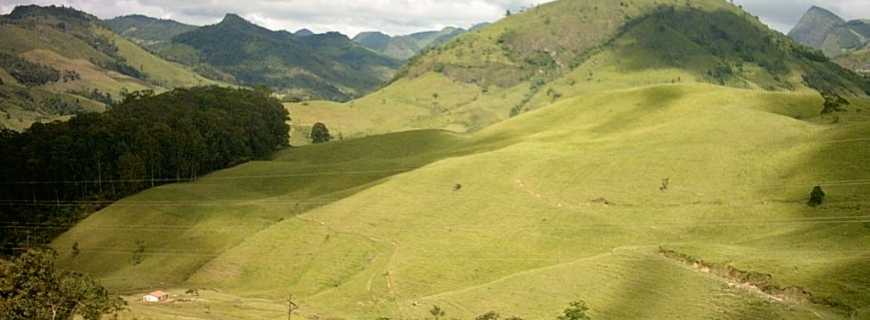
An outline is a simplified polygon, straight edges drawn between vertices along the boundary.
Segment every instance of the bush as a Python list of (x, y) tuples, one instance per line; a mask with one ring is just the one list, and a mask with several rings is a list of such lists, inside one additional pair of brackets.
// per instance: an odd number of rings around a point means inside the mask
[(843, 107), (850, 104), (848, 101), (841, 96), (832, 92), (822, 91), (821, 94), (824, 99), (824, 103), (823, 107), (822, 114), (827, 114), (836, 112), (840, 112), (844, 111)]
[(591, 317), (587, 313), (589, 309), (585, 302), (581, 300), (577, 300), (579, 301), (572, 302), (569, 307), (564, 310), (564, 314), (556, 318), (559, 320), (591, 320)]
[(825, 192), (823, 190), (820, 186), (816, 186), (813, 190), (810, 195), (810, 198), (808, 202), (808, 206), (812, 207), (816, 207), (822, 205), (826, 196)]
[(312, 143), (316, 144), (325, 143), (331, 141), (332, 137), (328, 129), (325, 124), (318, 122), (312, 127), (310, 136)]
[(445, 65), (442, 63), (435, 63), (433, 66), (433, 71), (437, 73), (443, 73), (445, 69)]
[(52, 82), (56, 82), (60, 80), (60, 72), (48, 66), (32, 63), (24, 59), (17, 56), (5, 53), (0, 53), (0, 66), (5, 70), (20, 83), (29, 86), (34, 86), (43, 85)]

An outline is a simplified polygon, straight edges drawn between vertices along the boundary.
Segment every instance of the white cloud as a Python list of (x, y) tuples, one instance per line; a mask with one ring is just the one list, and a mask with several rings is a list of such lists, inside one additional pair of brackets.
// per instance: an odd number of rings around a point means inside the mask
[(363, 31), (378, 30), (392, 34), (403, 34), (425, 30), (438, 29), (448, 26), (469, 27), (477, 23), (494, 21), (502, 17), (506, 10), (532, 6), (553, 0), (343, 0), (249, 0), (245, 1), (191, 0), (184, 1), (168, 0), (0, 0), (0, 7), (8, 12), (16, 5), (33, 3), (43, 5), (52, 4), (70, 6), (105, 18), (134, 13), (177, 20), (182, 22), (199, 25), (216, 23), (227, 13), (235, 13), (272, 29), (294, 30), (308, 28), (316, 32), (337, 31), (351, 35)]
[[(272, 29), (296, 30), (305, 27), (316, 32), (338, 31), (352, 36), (360, 31), (379, 30), (391, 34), (402, 34), (451, 26), (468, 27), (477, 23), (494, 21), (502, 17), (508, 8), (515, 11), (522, 7), (528, 7), (553, 0), (248, 0), (242, 1), (228, 0), (0, 0), (0, 11), (9, 12), (16, 5), (33, 3), (43, 5), (52, 4), (72, 6), (104, 18), (135, 13), (176, 20), (187, 23), (201, 25), (216, 23), (227, 13), (235, 13)], [(787, 32), (810, 6), (816, 5), (830, 9), (847, 19), (870, 18), (870, 0), (734, 0), (776, 29)]]

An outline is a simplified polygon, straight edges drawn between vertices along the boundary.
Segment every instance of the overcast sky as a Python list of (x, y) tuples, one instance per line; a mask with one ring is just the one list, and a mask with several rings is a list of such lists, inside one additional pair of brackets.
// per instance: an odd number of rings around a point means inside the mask
[[(508, 9), (515, 10), (552, 0), (246, 0), (242, 1), (234, 0), (0, 0), (0, 12), (7, 13), (19, 4), (53, 4), (69, 6), (94, 14), (101, 18), (107, 18), (134, 13), (175, 20), (196, 25), (216, 24), (227, 12), (237, 13), (248, 19), (271, 29), (296, 31), (301, 28), (308, 28), (316, 32), (338, 31), (352, 36), (362, 31), (378, 30), (395, 35), (442, 28), (448, 26), (468, 27), (479, 22), (490, 22), (501, 18)], [(787, 32), (810, 6), (817, 5), (831, 10), (847, 19), (870, 18), (870, 0), (735, 0), (776, 29)]]

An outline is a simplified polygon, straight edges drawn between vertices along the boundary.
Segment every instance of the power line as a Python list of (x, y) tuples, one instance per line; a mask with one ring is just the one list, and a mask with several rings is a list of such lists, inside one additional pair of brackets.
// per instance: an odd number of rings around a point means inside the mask
[(232, 176), (223, 176), (205, 177), (197, 179), (189, 178), (181, 178), (131, 179), (84, 180), (42, 180), (22, 181), (0, 182), (0, 185), (34, 185), (57, 184), (100, 184), (123, 183), (144, 183), (149, 182), (168, 183), (199, 182), (197, 181), (228, 180), (259, 179), (272, 179), (302, 177), (335, 176), (369, 175), (383, 173), (400, 173), (420, 169), (418, 168), (396, 168), (398, 169), (378, 170), (331, 171), (307, 173), (264, 175)]
[[(870, 215), (863, 216), (853, 216), (787, 219), (767, 220), (752, 219), (714, 220), (708, 220), (691, 222), (685, 221), (652, 221), (644, 223), (601, 223), (571, 226), (571, 229), (595, 229), (675, 227), (753, 226), (784, 225), (840, 224), (865, 223), (870, 223)], [(146, 225), (132, 226), (128, 225), (106, 226), (78, 226), (85, 230), (95, 229), (100, 230), (119, 230), (142, 231), (164, 232), (195, 229), (201, 225)], [(65, 229), (73, 225), (46, 225), (32, 224), (30, 225), (0, 225), (0, 229), (15, 230), (46, 229), (44, 230)], [(464, 229), (462, 225), (433, 224), (435, 226), (473, 233), (479, 233), (480, 230)], [(214, 231), (237, 230), (237, 227), (224, 227), (212, 228), (204, 227), (203, 231)], [(509, 231), (541, 231), (541, 228), (518, 228)]]
[[(296, 177), (334, 176), (347, 175), (364, 175), (380, 173), (399, 173), (417, 170), (423, 170), (424, 165), (419, 167), (409, 167), (392, 169), (376, 170), (325, 171), (321, 172), (273, 175), (262, 175), (215, 177), (205, 177), (197, 179), (189, 178), (165, 178), (143, 179), (118, 179), (96, 180), (43, 180), (21, 181), (0, 182), (0, 185), (32, 185), (55, 184), (82, 184), (141, 183), (148, 182), (165, 183), (188, 182), (195, 182), (203, 180), (228, 180), (251, 179), (287, 178)], [(857, 138), (855, 139), (850, 139), (827, 141), (820, 141), (819, 143), (835, 144), (839, 143), (870, 142), (870, 138)], [(324, 166), (295, 167), (294, 169), (298, 170), (323, 168)], [(870, 179), (863, 180), (870, 182)], [(625, 151), (624, 153), (629, 153), (629, 151)]]

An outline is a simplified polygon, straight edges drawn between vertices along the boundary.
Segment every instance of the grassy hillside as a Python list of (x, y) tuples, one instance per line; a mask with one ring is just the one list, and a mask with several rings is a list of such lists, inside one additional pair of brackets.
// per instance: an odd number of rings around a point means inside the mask
[[(847, 113), (820, 118), (821, 98), (810, 92), (779, 93), (699, 84), (673, 84), (604, 91), (566, 100), (466, 136), (439, 131), (419, 131), (292, 149), (270, 161), (250, 163), (206, 177), (197, 183), (165, 186), (128, 198), (94, 215), (55, 242), (66, 267), (95, 274), (115, 288), (132, 294), (156, 288), (205, 288), (205, 295), (190, 302), (161, 307), (132, 305), (137, 319), (180, 314), (192, 318), (231, 318), (243, 309), (247, 317), (281, 317), (279, 305), (289, 291), (299, 298), (303, 314), (345, 318), (424, 318), (432, 304), (444, 307), (451, 316), (466, 318), (492, 310), (529, 319), (552, 318), (567, 302), (581, 297), (591, 304), (595, 319), (647, 318), (796, 319), (864, 317), (868, 310), (866, 253), (857, 248), (870, 237), (861, 207), (868, 205), (864, 140), (870, 129), (867, 103), (856, 100)], [(801, 287), (811, 298), (793, 293), (769, 295), (658, 253), (660, 247), (741, 270), (769, 274), (777, 287)], [(805, 206), (808, 191), (821, 184), (829, 194), (829, 203), (815, 210)], [(143, 243), (142, 264), (132, 263), (138, 243)], [(69, 253), (73, 243), (78, 241), (82, 254), (73, 258)]]
[[(349, 103), (313, 102), (287, 105), (298, 128), (322, 121), (346, 140), (285, 150), (270, 161), (252, 162), (205, 177), (194, 183), (166, 185), (129, 197), (93, 215), (55, 241), (63, 267), (92, 274), (134, 302), (142, 292), (165, 288), (178, 295), (174, 305), (132, 305), (125, 319), (284, 319), (287, 294), (294, 294), (302, 316), (341, 319), (425, 319), (436, 304), (451, 316), (467, 320), (491, 310), (528, 319), (552, 319), (572, 300), (588, 301), (593, 319), (860, 319), (870, 317), (870, 267), (863, 244), (870, 240), (868, 165), (870, 124), (870, 103), (862, 79), (764, 27), (756, 18), (723, 1), (560, 1), (544, 5), (468, 34), (416, 58), (388, 87)], [(837, 112), (822, 114), (827, 102), (819, 92), (842, 95), (849, 102)], [(828, 201), (815, 209), (806, 204), (814, 186), (824, 187)], [(190, 288), (200, 288), (201, 296), (185, 295)]]
[[(5, 100), (3, 112), (7, 114), (10, 121), (0, 120), (6, 128), (24, 129), (36, 121), (49, 121), (63, 118), (76, 113), (102, 110), (110, 101), (121, 99), (122, 93), (148, 89), (160, 92), (170, 88), (187, 87), (220, 83), (206, 79), (178, 64), (165, 61), (149, 53), (127, 40), (102, 27), (98, 19), (88, 14), (68, 8), (29, 6), (17, 7), (10, 15), (0, 17), (0, 55), (21, 59), (28, 63), (45, 67), (56, 75), (37, 82), (5, 81), (0, 84), (5, 92), (21, 92), (17, 97)], [(14, 66), (6, 65), (3, 72), (14, 77)], [(73, 105), (59, 108), (55, 102), (59, 99)], [(48, 95), (55, 98), (26, 98), (26, 96), (41, 97)]]
[[(822, 91), (836, 90), (845, 95), (864, 96), (867, 90), (867, 83), (858, 76), (835, 65), (819, 54), (811, 51), (761, 24), (755, 17), (724, 1), (710, 0), (693, 2), (636, 0), (632, 1), (559, 1), (543, 5), (463, 36), (412, 59), (392, 84), (375, 93), (343, 105), (313, 102), (287, 105), (295, 118), (334, 123), (348, 137), (421, 128), (436, 128), (463, 131), (474, 131), (510, 117), (561, 100), (604, 89), (635, 87), (641, 85), (689, 82), (702, 82), (739, 88), (756, 88), (773, 91), (798, 91), (808, 87)], [(350, 119), (378, 124), (361, 130), (348, 123)]]
[(181, 23), (171, 20), (153, 18), (141, 15), (128, 15), (106, 20), (105, 23), (111, 30), (120, 35), (129, 38), (142, 45), (148, 46), (171, 41), (175, 36), (195, 30), (198, 27)]
[(353, 41), (381, 54), (401, 60), (406, 60), (411, 58), (429, 47), (440, 45), (445, 43), (467, 32), (465, 29), (449, 27), (438, 31), (429, 31), (393, 37), (379, 32), (363, 32), (353, 38)]

